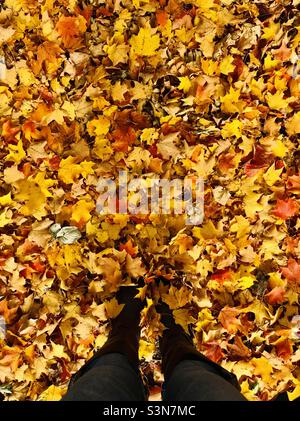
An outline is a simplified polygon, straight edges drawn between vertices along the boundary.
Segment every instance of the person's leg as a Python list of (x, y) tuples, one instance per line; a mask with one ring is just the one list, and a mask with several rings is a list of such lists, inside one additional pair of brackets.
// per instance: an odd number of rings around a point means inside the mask
[(192, 338), (184, 332), (183, 328), (175, 323), (172, 313), (167, 305), (160, 303), (157, 307), (159, 313), (161, 313), (161, 320), (167, 329), (163, 332), (163, 336), (160, 340), (160, 349), (162, 356), (162, 370), (164, 374), (165, 380), (163, 388), (163, 400), (178, 401), (215, 401), (219, 400), (242, 401), (246, 400), (241, 393), (236, 377), (232, 374), (197, 351), (193, 344)]
[(164, 400), (171, 401), (247, 401), (244, 397), (234, 385), (223, 377), (222, 377), (220, 372), (204, 361), (196, 360), (183, 360), (175, 367), (169, 378), (166, 382), (165, 387)]
[(69, 389), (67, 393), (62, 400), (65, 401), (142, 401), (146, 400), (146, 396), (143, 383), (139, 374), (133, 368), (125, 355), (118, 353), (109, 353), (95, 359), (91, 367), (81, 376), (77, 379)]
[(138, 350), (140, 331), (139, 323), (140, 317), (140, 312), (143, 307), (143, 303), (139, 300), (134, 298), (138, 291), (133, 287), (122, 287), (117, 294), (118, 302), (125, 304), (121, 312), (117, 318), (112, 321), (112, 328), (107, 341), (101, 349), (72, 377), (67, 394), (63, 398), (64, 401), (76, 400), (97, 400), (101, 401), (110, 400), (145, 400), (146, 396), (145, 391), (139, 370)]

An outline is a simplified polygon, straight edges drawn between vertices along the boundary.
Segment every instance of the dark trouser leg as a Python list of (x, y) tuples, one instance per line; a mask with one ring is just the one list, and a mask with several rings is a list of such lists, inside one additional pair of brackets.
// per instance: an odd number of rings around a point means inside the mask
[(72, 384), (67, 393), (62, 400), (65, 401), (142, 401), (146, 400), (145, 392), (143, 383), (139, 374), (132, 366), (125, 355), (118, 353), (110, 353), (99, 357), (91, 362), (87, 370)]
[(140, 332), (139, 324), (140, 316), (140, 312), (143, 306), (140, 300), (134, 298), (137, 293), (136, 287), (121, 287), (117, 295), (118, 301), (125, 304), (121, 312), (117, 318), (112, 321), (112, 328), (107, 341), (104, 345), (72, 378), (69, 386), (69, 390), (63, 400), (146, 400), (144, 388), (139, 371), (138, 349)]
[(165, 381), (163, 389), (163, 400), (183, 401), (186, 400), (202, 401), (209, 400), (213, 401), (224, 400), (246, 401), (241, 392), (236, 378), (234, 375), (208, 359), (195, 348), (191, 337), (185, 333), (182, 327), (176, 324), (169, 308), (163, 303), (156, 307), (161, 314), (161, 321), (167, 328), (163, 333), (160, 343), (160, 349), (162, 356), (162, 370), (165, 377)]
[(217, 370), (204, 361), (196, 360), (182, 360), (175, 368), (164, 386), (164, 394), (163, 399), (169, 401), (247, 401), (234, 385), (232, 385), (229, 381), (224, 379)]

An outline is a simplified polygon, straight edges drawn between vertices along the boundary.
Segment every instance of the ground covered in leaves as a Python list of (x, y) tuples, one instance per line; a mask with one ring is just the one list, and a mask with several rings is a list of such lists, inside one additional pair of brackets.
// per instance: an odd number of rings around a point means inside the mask
[[(300, 396), (300, 320), (299, 314), (300, 270), (299, 168), (300, 100), (299, 54), (300, 30), (300, 1), (190, 0), (108, 0), (3, 0), (0, 6), (0, 298), (0, 314), (4, 320), (0, 338), (0, 396), (9, 400), (57, 400), (65, 393), (69, 378), (106, 340), (110, 321), (121, 310), (114, 296), (120, 285), (129, 284), (144, 275), (146, 284), (139, 293), (148, 299), (142, 318), (141, 369), (152, 391), (156, 391), (162, 380), (156, 343), (161, 327), (153, 303), (160, 296), (170, 305), (178, 322), (195, 334), (195, 344), (201, 352), (237, 375), (244, 395), (251, 400), (270, 400), (281, 390), (288, 390), (290, 399)], [(118, 170), (127, 170), (131, 177), (179, 179), (201, 177), (205, 180), (205, 219), (200, 226), (186, 226), (184, 216), (114, 214), (100, 216), (96, 209), (98, 181), (100, 177), (117, 177)], [(166, 277), (170, 285), (158, 288), (154, 280), (158, 276)]]

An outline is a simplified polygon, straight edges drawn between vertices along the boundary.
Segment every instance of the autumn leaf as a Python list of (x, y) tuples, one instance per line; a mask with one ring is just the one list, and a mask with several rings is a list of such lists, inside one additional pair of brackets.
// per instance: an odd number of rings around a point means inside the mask
[(285, 289), (282, 287), (274, 287), (269, 293), (265, 295), (265, 297), (268, 303), (272, 305), (280, 304), (284, 301), (285, 297)]
[(91, 216), (91, 211), (95, 208), (95, 204), (93, 202), (82, 199), (81, 199), (73, 206), (72, 211), (71, 221), (73, 221), (81, 226), (83, 225), (90, 220)]
[(234, 308), (230, 308), (229, 306), (225, 306), (220, 312), (218, 318), (224, 328), (230, 333), (235, 334), (239, 330), (241, 326), (241, 322), (240, 321), (237, 317), (239, 314), (239, 310), (238, 310)]
[(105, 304), (105, 309), (108, 317), (111, 318), (115, 318), (119, 315), (122, 310), (124, 306), (124, 304), (119, 304), (116, 298), (114, 298), (109, 301), (107, 301), (103, 304)]
[(277, 199), (277, 202), (275, 208), (274, 208), (272, 213), (276, 216), (284, 220), (285, 220), (292, 217), (298, 213), (299, 209), (299, 204), (293, 199), (289, 199), (291, 198), (285, 200)]
[(250, 361), (252, 365), (253, 363), (254, 369), (254, 374), (261, 377), (263, 381), (267, 384), (271, 382), (271, 375), (273, 371), (273, 368), (269, 361), (264, 357), (259, 357), (261, 358), (254, 358)]
[(281, 267), (281, 272), (286, 279), (293, 285), (299, 286), (298, 285), (300, 282), (300, 266), (296, 260), (292, 258), (290, 258), (286, 267)]
[(138, 55), (145, 56), (153, 56), (156, 52), (160, 45), (160, 38), (158, 34), (153, 34), (151, 28), (140, 28), (138, 34), (131, 37), (130, 41), (131, 47), (134, 53)]
[(58, 176), (63, 182), (68, 184), (74, 182), (81, 174), (85, 179), (89, 174), (93, 174), (94, 172), (93, 168), (94, 164), (93, 162), (83, 161), (79, 164), (77, 164), (77, 158), (70, 156), (65, 159), (61, 160), (59, 165)]
[(298, 175), (292, 175), (294, 176), (289, 176), (287, 179), (287, 184), (286, 182), (287, 189), (291, 192), (299, 195), (300, 193), (300, 176)]
[(56, 28), (63, 41), (64, 47), (68, 48), (72, 48), (80, 46), (80, 35), (85, 32), (86, 28), (86, 21), (83, 16), (79, 16), (75, 17), (71, 16), (61, 16), (56, 25)]
[(189, 310), (187, 309), (174, 309), (173, 312), (174, 319), (176, 324), (180, 325), (185, 331), (186, 333), (190, 332), (188, 330), (189, 323), (190, 324), (196, 321), (195, 320), (190, 314)]
[(66, 388), (61, 388), (54, 385), (50, 385), (39, 397), (39, 400), (42, 401), (60, 401), (66, 391)]
[[(110, 328), (109, 318), (117, 316), (122, 309), (115, 297), (121, 285), (135, 285), (139, 277), (137, 296), (146, 302), (141, 317), (140, 357), (144, 359), (141, 369), (143, 377), (153, 376), (153, 390), (160, 390), (162, 374), (155, 346), (164, 329), (154, 306), (159, 298), (168, 303), (178, 324), (195, 335), (193, 339), (198, 350), (236, 375), (244, 395), (252, 401), (273, 400), (282, 390), (288, 390), (289, 400), (300, 395), (298, 369), (300, 354), (296, 346), (299, 341), (299, 185), (300, 83), (298, 62), (300, 34), (298, 1), (287, 2), (237, 2), (230, 0), (196, 0), (190, 3), (173, 1), (91, 2), (61, 1), (5, 0), (0, 12), (0, 139), (1, 146), (0, 187), (0, 393), (4, 400), (59, 400), (65, 392), (70, 378), (107, 340)], [(177, 180), (204, 179), (204, 218), (203, 224), (186, 226), (186, 216), (172, 212), (163, 214), (147, 210), (146, 214), (119, 213), (127, 203), (126, 193), (118, 196), (116, 213), (99, 215), (96, 208), (98, 182), (102, 178), (118, 181), (120, 171), (126, 172), (129, 187), (141, 176), (149, 189), (154, 179)], [(138, 204), (138, 193), (128, 190)], [(195, 205), (196, 189), (190, 197)]]
[(168, 304), (169, 308), (172, 310), (183, 307), (188, 303), (189, 303), (191, 299), (191, 295), (190, 291), (186, 288), (185, 287), (181, 287), (180, 289), (175, 288), (172, 284), (167, 294), (162, 294), (162, 298), (165, 303)]

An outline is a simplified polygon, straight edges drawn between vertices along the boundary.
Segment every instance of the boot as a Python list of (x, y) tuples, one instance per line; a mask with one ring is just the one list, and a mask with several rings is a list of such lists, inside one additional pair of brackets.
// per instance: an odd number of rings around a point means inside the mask
[(161, 321), (166, 328), (163, 332), (163, 334), (159, 341), (159, 345), (162, 358), (162, 371), (164, 374), (165, 380), (167, 382), (178, 363), (184, 360), (198, 360), (206, 363), (216, 372), (240, 390), (240, 388), (235, 375), (222, 368), (222, 367), (210, 360), (198, 351), (194, 346), (192, 337), (185, 332), (183, 328), (175, 323), (172, 312), (167, 304), (160, 301), (156, 306), (157, 311), (161, 316)]
[(121, 312), (111, 323), (112, 327), (106, 342), (94, 355), (71, 379), (69, 387), (92, 366), (96, 359), (108, 353), (120, 353), (126, 356), (129, 362), (136, 372), (139, 373), (139, 360), (138, 355), (140, 331), (139, 323), (140, 321), (140, 313), (144, 306), (144, 303), (139, 299), (134, 298), (138, 292), (137, 288), (134, 286), (122, 286), (119, 290), (116, 295), (119, 304), (125, 304)]

